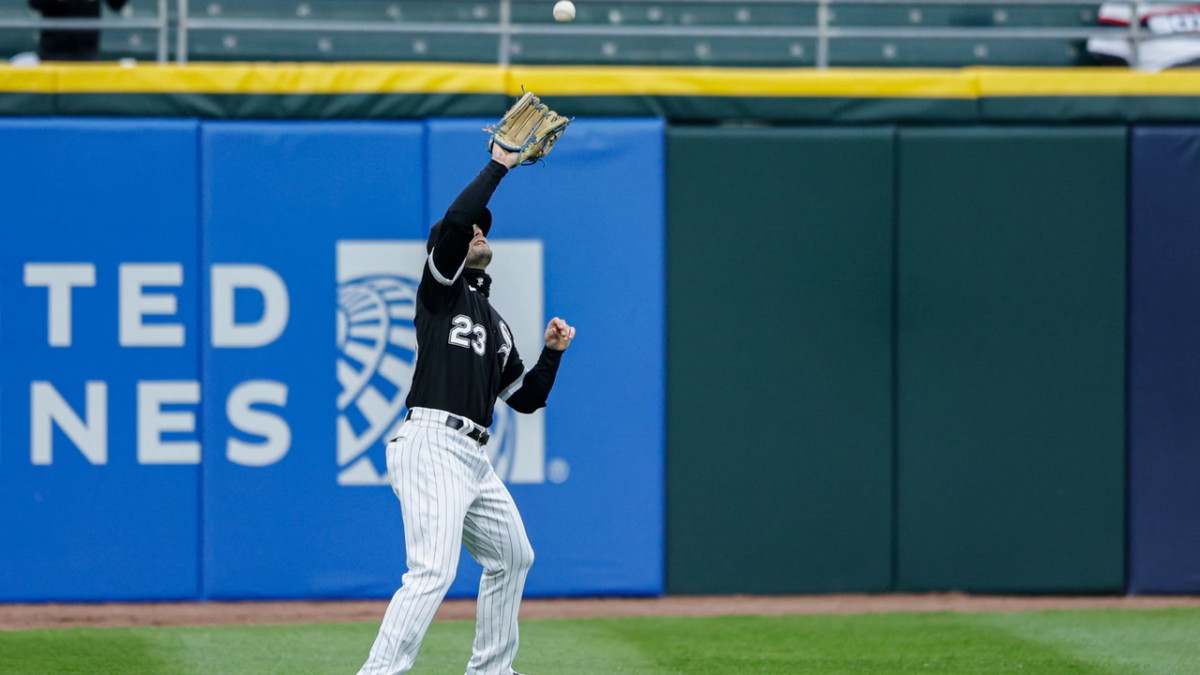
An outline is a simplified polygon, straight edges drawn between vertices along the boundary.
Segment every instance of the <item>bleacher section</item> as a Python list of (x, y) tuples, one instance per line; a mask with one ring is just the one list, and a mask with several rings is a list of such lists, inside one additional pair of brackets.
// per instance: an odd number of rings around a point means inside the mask
[[(188, 61), (373, 61), (377, 60), (483, 62), (499, 61), (500, 39), (496, 31), (500, 8), (498, 0), (192, 0), (189, 4)], [(508, 50), (511, 63), (773, 66), (814, 66), (817, 58), (817, 7), (814, 3), (756, 2), (655, 2), (647, 0), (607, 1), (579, 0), (577, 21), (562, 30), (550, 30), (552, 0), (513, 0), (511, 21), (516, 28)], [(980, 4), (966, 0), (960, 4), (897, 3), (893, 5), (833, 3), (828, 22), (832, 29), (891, 28), (901, 35), (833, 38), (828, 44), (830, 66), (1075, 65), (1089, 63), (1082, 38), (955, 37), (951, 38), (905, 37), (902, 31), (923, 28), (1095, 28), (1097, 6)], [(248, 26), (204, 26), (205, 21), (287, 20), (300, 27), (328, 21), (370, 22), (391, 27), (413, 27), (403, 32), (346, 32), (334, 30), (267, 31)], [(155, 40), (153, 31), (107, 31), (101, 47), (106, 57), (153, 59)], [(0, 56), (36, 48), (35, 30), (0, 30)], [(690, 30), (687, 35), (580, 34), (577, 29), (671, 27)], [(807, 29), (809, 35), (728, 35), (729, 28), (763, 29)], [(0, 0), (0, 16), (33, 16), (23, 0)], [(122, 15), (155, 11), (155, 0), (132, 0)], [(699, 35), (700, 29), (716, 29), (717, 34)], [(463, 33), (445, 32), (462, 26)]]

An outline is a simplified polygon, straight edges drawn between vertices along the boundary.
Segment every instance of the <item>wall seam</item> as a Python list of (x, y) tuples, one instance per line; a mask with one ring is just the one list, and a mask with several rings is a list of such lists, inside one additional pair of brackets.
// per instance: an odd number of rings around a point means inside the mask
[[(197, 373), (203, 392), (213, 391), (208, 385), (205, 353), (204, 346), (211, 337), (204, 319), (205, 297), (207, 285), (204, 273), (207, 254), (204, 228), (205, 224), (204, 143), (205, 124), (196, 118), (196, 159), (195, 192), (197, 196), (195, 211), (197, 248), (197, 274), (196, 287), (198, 315), (198, 324), (196, 334), (201, 337), (197, 341)], [(201, 449), (201, 456), (197, 471), (197, 580), (196, 597), (200, 600), (208, 599), (207, 588), (205, 512), (204, 486), (207, 454), (205, 440), (205, 406), (203, 402), (197, 408), (197, 434)]]
[(1123, 431), (1124, 451), (1123, 512), (1124, 517), (1123, 566), (1123, 592), (1129, 595), (1132, 591), (1132, 553), (1133, 531), (1132, 491), (1133, 461), (1131, 428), (1132, 424), (1132, 400), (1131, 383), (1132, 361), (1132, 324), (1133, 290), (1132, 286), (1133, 236), (1133, 179), (1134, 125), (1125, 126), (1125, 224), (1124, 297), (1124, 361), (1123, 365), (1124, 391), (1124, 427)]
[(890, 375), (891, 469), (891, 543), (890, 588), (894, 591), (899, 590), (899, 511), (900, 507), (899, 454), (899, 345), (900, 247), (900, 126), (892, 126), (892, 210), (891, 255), (891, 371)]

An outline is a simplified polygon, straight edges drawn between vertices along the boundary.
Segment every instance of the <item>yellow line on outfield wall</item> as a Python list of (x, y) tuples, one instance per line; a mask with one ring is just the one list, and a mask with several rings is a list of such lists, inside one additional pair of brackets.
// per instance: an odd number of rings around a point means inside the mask
[(600, 66), (515, 66), (507, 68), (482, 64), (413, 63), (231, 63), (227, 64), (118, 66), (114, 64), (59, 64), (30, 68), (0, 66), (0, 92), (60, 93), (301, 94), (519, 94), (522, 87), (546, 96), (677, 96), (819, 98), (825, 97), (974, 99), (992, 97), (1115, 96), (1200, 96), (1200, 71), (1181, 70), (1152, 74), (1120, 68), (1037, 69), (1033, 68), (899, 69), (800, 69), (667, 67), (655, 68)]
[(0, 67), (0, 92), (39, 93), (55, 93), (57, 75), (54, 69), (5, 67)]
[(0, 67), (0, 91), (39, 91), (47, 93), (169, 93), (256, 94), (449, 93), (518, 95), (523, 87), (545, 95), (617, 96), (640, 95), (674, 96), (975, 98), (974, 80), (957, 70), (846, 70), (699, 68), (581, 67), (501, 67), (473, 64), (255, 64), (251, 63), (120, 67), (113, 65), (74, 64), (24, 68)]

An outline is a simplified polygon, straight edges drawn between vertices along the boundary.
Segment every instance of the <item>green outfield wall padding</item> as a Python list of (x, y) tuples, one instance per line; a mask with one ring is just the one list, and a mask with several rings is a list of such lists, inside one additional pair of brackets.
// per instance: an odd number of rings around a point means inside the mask
[(1125, 128), (1008, 128), (902, 129), (898, 147), (897, 518), (897, 588), (910, 591), (957, 590), (976, 592), (1122, 592), (1124, 588), (1125, 380), (1126, 132)]
[(668, 428), (667, 589), (669, 593), (790, 593), (889, 590), (891, 582), (892, 510), (892, 289), (894, 128), (877, 127), (848, 130), (797, 129), (673, 128), (668, 131)]
[(1070, 96), (997, 96), (981, 98), (979, 102), (979, 122), (1028, 124), (1163, 123), (1195, 124), (1200, 117), (1200, 97), (1180, 95), (1120, 95)]
[[(184, 93), (173, 94), (153, 93), (71, 93), (58, 95), (52, 99), (56, 106), (53, 114), (68, 116), (146, 116), (273, 120), (298, 119), (421, 119), (433, 117), (476, 116), (492, 117), (509, 105), (511, 100), (500, 94), (423, 94), (351, 93), (327, 96), (294, 94), (206, 94)], [(4, 101), (0, 96), (0, 112)]]
[(26, 116), (35, 117), (50, 116), (55, 114), (55, 96), (50, 94), (23, 92), (2, 92), (0, 96), (0, 116)]

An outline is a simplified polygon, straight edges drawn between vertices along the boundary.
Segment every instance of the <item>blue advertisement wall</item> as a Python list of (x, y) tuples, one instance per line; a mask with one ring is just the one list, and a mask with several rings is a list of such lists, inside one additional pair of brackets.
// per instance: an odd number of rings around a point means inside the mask
[[(411, 300), (428, 226), (486, 162), (480, 120), (386, 123), (175, 122), (11, 119), (0, 122), (0, 149), (24, 163), (5, 166), (0, 195), (5, 207), (0, 243), (0, 600), (387, 597), (405, 572), (401, 512), (384, 475), (384, 444), (402, 411), (412, 361)], [(526, 364), (536, 361), (545, 320), (561, 315), (580, 328), (545, 412), (525, 417), (499, 406), (490, 450), (524, 515), (538, 558), (527, 587), (529, 595), (652, 594), (662, 593), (663, 437), (663, 124), (657, 120), (578, 121), (544, 166), (520, 167), (503, 183), (494, 202), (495, 302), (511, 325)], [(465, 557), (451, 596), (473, 595), (479, 569)], [(586, 185), (621, 185), (620, 199), (600, 198)], [(72, 301), (70, 344), (63, 344), (65, 298)]]
[(176, 599), (196, 596), (199, 589), (198, 552), (199, 395), (197, 352), (199, 340), (196, 122), (185, 121), (15, 120), (0, 122), (0, 205), (0, 502), (0, 600)]
[(1135, 128), (1131, 136), (1129, 439), (1130, 447), (1129, 588), (1136, 593), (1200, 593), (1200, 444), (1200, 314), (1196, 310), (1200, 303), (1200, 225), (1195, 214), (1200, 213), (1200, 127), (1174, 128)]

